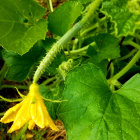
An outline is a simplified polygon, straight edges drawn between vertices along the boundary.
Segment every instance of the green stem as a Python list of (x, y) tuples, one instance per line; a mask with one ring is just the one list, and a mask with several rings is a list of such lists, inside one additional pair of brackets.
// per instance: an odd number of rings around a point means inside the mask
[(117, 80), (121, 77), (127, 72), (130, 70), (128, 69), (131, 69), (135, 63), (139, 60), (140, 56), (140, 50), (139, 50), (128, 64), (118, 73), (110, 79), (109, 80), (109, 81), (116, 80)]
[(131, 52), (124, 56), (115, 60), (116, 61), (121, 61), (127, 59), (133, 55), (135, 55), (133, 54), (137, 52), (137, 49), (133, 49)]
[(124, 40), (123, 45), (130, 45), (134, 47), (135, 47), (135, 48), (140, 50), (140, 45), (137, 44), (131, 40), (127, 40), (129, 41), (125, 41)]
[(0, 72), (0, 88), (3, 80), (4, 80), (8, 67), (6, 64), (4, 64)]
[[(91, 43), (91, 44), (84, 47), (76, 50), (72, 50), (70, 53), (71, 54), (78, 54), (82, 52), (87, 50), (89, 47), (90, 46), (94, 46), (95, 44), (95, 42)], [(65, 55), (69, 55), (69, 52), (65, 51), (65, 53), (64, 51)]]
[(47, 0), (47, 1), (49, 8), (50, 12), (53, 12), (53, 9), (52, 0)]
[(86, 29), (81, 33), (80, 32), (80, 36), (82, 36), (94, 29), (98, 27), (100, 25), (97, 23), (93, 25)]
[(13, 102), (19, 102), (23, 100), (23, 98), (15, 99), (9, 99), (5, 98), (2, 96), (0, 96), (0, 97), (2, 100), (0, 101)]
[(0, 88), (0, 89), (7, 88), (15, 88), (15, 87), (19, 89), (26, 89), (24, 90), (28, 89), (28, 86), (20, 85), (2, 85)]
[(49, 102), (58, 103), (66, 101), (69, 101), (67, 100), (55, 100), (49, 99), (42, 97), (45, 101)]
[(133, 36), (140, 40), (140, 35), (138, 34), (136, 34)]
[(110, 67), (110, 78), (113, 77), (114, 73), (114, 66), (113, 62), (111, 62)]
[(4, 112), (2, 112), (1, 111), (0, 116), (2, 116), (6, 113)]
[(74, 51), (77, 47), (78, 39), (76, 38), (73, 42), (73, 49)]
[(51, 77), (53, 78), (50, 78), (46, 80), (43, 82), (41, 83), (44, 85), (46, 85), (55, 80), (56, 80), (56, 77)]
[(44, 72), (46, 67), (48, 67), (54, 59), (56, 56), (67, 42), (77, 33), (81, 30), (81, 29), (87, 22), (87, 21), (91, 20), (91, 16), (93, 17), (96, 10), (100, 5), (102, 1), (103, 0), (96, 0), (92, 2), (89, 8), (87, 13), (82, 19), (82, 20), (77, 23), (67, 32), (66, 33), (66, 34), (59, 39), (61, 40), (59, 40), (54, 44), (50, 50), (43, 59), (35, 72), (33, 79), (33, 83), (36, 83), (41, 76)]

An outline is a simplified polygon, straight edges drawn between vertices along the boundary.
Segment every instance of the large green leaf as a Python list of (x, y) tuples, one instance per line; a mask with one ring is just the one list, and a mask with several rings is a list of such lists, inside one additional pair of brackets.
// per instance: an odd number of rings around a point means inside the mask
[(134, 32), (137, 25), (138, 21), (140, 21), (140, 12), (139, 8), (140, 10), (139, 0), (104, 0), (103, 5), (103, 9), (102, 9), (105, 14), (111, 17), (111, 19), (115, 22), (116, 26), (116, 33), (119, 35), (123, 35), (132, 34)]
[(80, 15), (83, 7), (82, 6), (80, 3), (73, 1), (75, 2), (68, 1), (70, 2), (66, 2), (55, 10), (53, 13), (49, 14), (48, 21), (48, 26), (49, 30), (53, 33), (61, 36), (62, 35), (71, 27), (74, 22)]
[(65, 127), (67, 131), (67, 139), (70, 140), (136, 140), (140, 139), (140, 80), (140, 75), (138, 74), (129, 80), (120, 90), (115, 93), (111, 92), (108, 86), (107, 81), (104, 75), (100, 69), (94, 65), (89, 63), (80, 67), (75, 69), (76, 70), (71, 71), (67, 77), (65, 88), (63, 94), (64, 99), (69, 101), (65, 103), (61, 103), (58, 109), (58, 116), (64, 123)]
[(39, 7), (38, 3), (33, 0), (0, 0), (0, 45), (1, 45), (7, 50), (9, 50), (17, 53), (21, 55), (25, 54), (37, 41), (41, 39), (45, 39), (45, 37), (47, 29), (47, 24), (46, 20), (42, 19), (41, 19), (44, 14), (46, 10), (40, 6)]
[(105, 59), (109, 59), (107, 58), (113, 59), (119, 57), (120, 55), (119, 40), (113, 36), (109, 34), (105, 33), (104, 34), (100, 34), (96, 36), (94, 36), (96, 37), (92, 39), (95, 40), (96, 44), (96, 48), (92, 47), (89, 47), (88, 51), (87, 52), (88, 56), (92, 57), (93, 61), (96, 61), (94, 62), (98, 63)]
[(43, 47), (39, 46), (34, 46), (30, 51), (22, 56), (18, 55), (18, 54), (11, 52), (6, 52), (6, 50), (3, 54), (3, 58), (6, 63), (7, 64), (9, 68), (8, 69), (8, 73), (7, 71), (6, 77), (8, 80), (17, 81), (22, 81), (26, 79), (27, 75), (28, 75), (30, 70), (34, 64), (38, 61), (41, 56), (45, 54), (45, 49)]

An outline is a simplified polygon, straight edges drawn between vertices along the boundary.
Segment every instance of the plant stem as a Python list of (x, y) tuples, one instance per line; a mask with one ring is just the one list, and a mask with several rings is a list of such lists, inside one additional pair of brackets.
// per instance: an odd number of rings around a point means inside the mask
[(52, 0), (47, 0), (47, 1), (49, 8), (50, 12), (53, 12), (53, 9)]
[(4, 64), (0, 72), (0, 88), (2, 83), (2, 82), (5, 77), (8, 67), (6, 64)]
[(136, 34), (133, 36), (140, 40), (140, 35), (138, 34)]
[(55, 80), (56, 80), (56, 77), (51, 77), (53, 78), (50, 78), (46, 80), (43, 82), (41, 83), (44, 85), (46, 85)]
[(139, 50), (128, 64), (118, 73), (110, 79), (109, 78), (110, 81), (115, 80), (117, 80), (121, 77), (130, 69), (131, 69), (133, 65), (137, 62), (140, 57), (140, 50)]
[(71, 49), (75, 50), (77, 47), (78, 39), (76, 38), (73, 42), (73, 48)]
[(6, 113), (4, 112), (2, 112), (1, 111), (0, 116), (2, 116)]
[[(91, 44), (84, 47), (76, 50), (72, 50), (70, 53), (71, 54), (75, 54), (80, 53), (87, 50), (89, 47), (90, 46), (94, 46), (95, 44), (95, 42), (91, 43)], [(63, 52), (66, 54), (64, 55), (69, 55), (68, 51)]]
[(98, 27), (99, 26), (97, 22), (96, 24), (93, 25), (84, 30), (81, 34), (80, 32), (80, 36), (82, 36), (89, 32), (90, 31)]
[(114, 66), (113, 62), (111, 62), (110, 67), (110, 77), (113, 77), (114, 73)]
[(19, 89), (28, 89), (28, 86), (20, 85), (2, 85), (0, 88), (0, 89), (7, 88), (15, 88), (15, 87)]
[(0, 97), (2, 100), (0, 101), (4, 100), (2, 101), (11, 102), (19, 102), (23, 100), (23, 98), (15, 99), (8, 99), (1, 96)]
[(48, 67), (52, 61), (53, 61), (56, 56), (67, 42), (77, 33), (81, 30), (81, 29), (87, 22), (87, 21), (91, 20), (91, 16), (93, 17), (94, 14), (96, 10), (100, 5), (102, 1), (103, 0), (96, 0), (92, 2), (89, 8), (87, 13), (86, 14), (82, 19), (82, 20), (75, 24), (69, 31), (64, 34), (65, 35), (61, 37), (60, 40), (59, 40), (54, 44), (50, 50), (43, 59), (35, 72), (33, 79), (33, 83), (36, 83), (41, 76), (44, 72), (46, 67)]
[(42, 97), (45, 101), (49, 102), (58, 103), (66, 101), (69, 101), (67, 100), (55, 100), (49, 99)]
[(135, 47), (135, 48), (140, 50), (140, 45), (137, 44), (131, 40), (127, 40), (129, 41), (125, 41), (124, 40), (123, 45), (130, 45), (134, 47)]
[(115, 60), (116, 61), (121, 61), (127, 59), (133, 55), (135, 55), (133, 54), (137, 52), (137, 49), (133, 49), (131, 52), (124, 56)]

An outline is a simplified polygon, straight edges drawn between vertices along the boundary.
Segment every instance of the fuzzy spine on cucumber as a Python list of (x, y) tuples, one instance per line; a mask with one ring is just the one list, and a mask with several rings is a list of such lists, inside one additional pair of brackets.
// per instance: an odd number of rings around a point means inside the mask
[(84, 25), (90, 20), (91, 16), (93, 16), (96, 10), (100, 5), (102, 1), (103, 0), (97, 0), (93, 1), (90, 5), (90, 6), (88, 10), (86, 15), (85, 13), (85, 15), (82, 19), (82, 20), (77, 23), (65, 34), (60, 38), (61, 39), (57, 41), (52, 47), (43, 59), (35, 72), (33, 79), (33, 83), (36, 83), (44, 72), (46, 68), (47, 67), (49, 66), (56, 56), (63, 48), (63, 47), (75, 34), (79, 32)]

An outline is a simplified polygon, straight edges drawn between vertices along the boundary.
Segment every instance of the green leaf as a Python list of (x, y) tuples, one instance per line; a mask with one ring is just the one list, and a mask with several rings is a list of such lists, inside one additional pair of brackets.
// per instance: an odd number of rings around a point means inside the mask
[(108, 86), (107, 81), (104, 75), (100, 69), (94, 65), (90, 63), (77, 68), (69, 73), (65, 84), (65, 88), (63, 94), (63, 98), (69, 102), (61, 103), (58, 109), (58, 117), (62, 120), (67, 131), (67, 140), (76, 140), (78, 139), (83, 140), (138, 140), (140, 137), (140, 85), (140, 75), (138, 74), (129, 80), (120, 90), (115, 93), (111, 93), (111, 92)]
[(97, 63), (101, 62), (102, 60), (110, 58), (111, 59), (113, 59), (119, 57), (120, 55), (119, 40), (113, 36), (109, 34), (103, 33), (105, 34), (100, 34), (95, 37), (96, 47), (97, 48), (91, 47), (90, 46), (87, 52), (88, 56), (90, 56), (93, 60), (94, 61)]
[(22, 55), (29, 51), (29, 50), (37, 41), (41, 39), (45, 39), (47, 28), (47, 21), (43, 19), (42, 18), (46, 10), (40, 6), (39, 7), (38, 3), (33, 0), (0, 0), (0, 45), (4, 47), (6, 50), (15, 52), (21, 55)]
[(70, 2), (66, 2), (55, 10), (55, 11), (50, 14), (49, 13), (48, 20), (48, 26), (49, 30), (53, 33), (61, 36), (62, 35), (69, 29), (77, 18), (81, 15), (82, 9), (83, 8), (81, 4), (77, 2), (73, 2), (69, 1)]
[(3, 54), (3, 58), (8, 66), (9, 67), (8, 69), (8, 73), (7, 71), (6, 77), (8, 80), (17, 81), (21, 81), (25, 80), (29, 72), (32, 67), (39, 59), (45, 52), (45, 49), (40, 46), (34, 46), (30, 51), (22, 56), (19, 55), (15, 53), (11, 52), (6, 52), (6, 50)]
[(140, 7), (139, 2), (138, 0), (104, 0), (103, 5), (102, 11), (108, 16), (111, 17), (112, 21), (115, 22), (116, 28), (115, 27), (116, 33), (120, 36), (125, 35), (126, 37), (126, 35), (134, 33), (135, 30), (138, 25), (138, 24), (140, 21), (140, 9), (139, 11)]
[(40, 46), (44, 47), (45, 50), (48, 51), (50, 50), (52, 46), (56, 41), (55, 39), (51, 38), (47, 38), (44, 40), (42, 40), (38, 43), (40, 43)]

